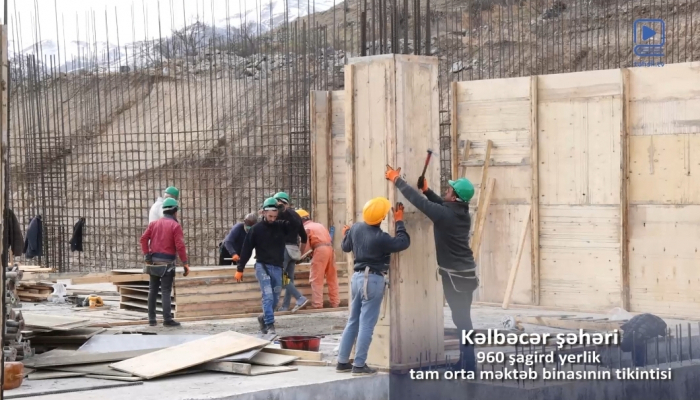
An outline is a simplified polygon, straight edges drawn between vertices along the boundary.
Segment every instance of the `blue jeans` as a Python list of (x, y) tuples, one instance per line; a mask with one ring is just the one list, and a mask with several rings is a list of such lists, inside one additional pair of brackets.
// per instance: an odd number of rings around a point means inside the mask
[(283, 269), (286, 268), (286, 271), (290, 280), (289, 284), (285, 286), (285, 294), (283, 299), (282, 308), (284, 310), (288, 310), (290, 306), (291, 299), (292, 295), (296, 300), (296, 304), (303, 304), (306, 299), (299, 291), (294, 284), (294, 276), (296, 261), (290, 258), (288, 251), (285, 248), (284, 257), (284, 264)]
[[(274, 309), (276, 308), (281, 290), (282, 274), (282, 269), (281, 267), (268, 264), (264, 264), (257, 262), (255, 265), (255, 273), (261, 289), (262, 295), (262, 306), (265, 324), (270, 325), (274, 323)], [(267, 268), (268, 274), (263, 266), (263, 265)]]
[(342, 336), (339, 348), (338, 363), (347, 363), (353, 346), (356, 340), (354, 366), (361, 367), (365, 365), (374, 329), (378, 319), (384, 294), (385, 281), (383, 276), (372, 274), (368, 274), (367, 297), (363, 297), (365, 279), (364, 272), (355, 272), (352, 278), (351, 285), (352, 298), (350, 308), (350, 315)]

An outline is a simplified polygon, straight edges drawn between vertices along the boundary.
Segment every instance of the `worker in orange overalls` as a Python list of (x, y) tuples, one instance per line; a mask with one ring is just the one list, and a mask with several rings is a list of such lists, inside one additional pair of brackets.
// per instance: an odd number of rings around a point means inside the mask
[(333, 308), (339, 307), (340, 302), (339, 291), (339, 287), (331, 237), (329, 232), (323, 225), (311, 220), (308, 212), (302, 209), (295, 210), (302, 219), (304, 228), (307, 234), (308, 240), (301, 252), (304, 255), (310, 248), (313, 250), (311, 263), (310, 276), (309, 280), (312, 290), (312, 308), (318, 309), (323, 308), (323, 291), (324, 275), (328, 285), (328, 289), (331, 306)]

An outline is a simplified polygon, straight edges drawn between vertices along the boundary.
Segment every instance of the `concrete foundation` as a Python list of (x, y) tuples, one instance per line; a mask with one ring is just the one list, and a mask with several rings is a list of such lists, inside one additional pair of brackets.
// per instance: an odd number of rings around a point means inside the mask
[[(36, 396), (31, 397), (35, 400), (64, 400), (68, 398), (79, 400), (122, 400), (127, 399), (150, 400), (244, 400), (325, 400), (329, 399), (358, 400), (389, 400), (389, 374), (383, 374), (367, 377), (353, 377), (349, 374), (340, 374), (330, 367), (316, 367), (298, 366), (298, 371), (258, 376), (246, 376), (209, 372), (146, 381), (141, 385), (135, 386)], [(72, 385), (85, 386), (86, 380), (94, 384), (98, 382), (108, 384), (117, 382), (84, 378), (69, 378), (50, 381), (25, 381), (20, 389), (27, 391), (40, 389), (44, 391), (49, 390), (51, 384), (59, 384), (63, 390)], [(7, 390), (6, 395), (14, 392)]]
[(583, 380), (557, 383), (545, 386), (528, 387), (532, 384), (527, 382), (523, 388), (522, 380), (519, 387), (515, 381), (503, 385), (476, 381), (457, 380), (447, 381), (443, 380), (423, 381), (411, 380), (409, 375), (392, 375), (390, 379), (390, 399), (415, 400), (422, 399), (461, 400), (465, 399), (478, 400), (512, 399), (523, 400), (554, 400), (565, 399), (588, 400), (694, 400), (700, 398), (700, 364), (672, 367), (672, 380), (619, 380), (614, 378), (610, 380)]

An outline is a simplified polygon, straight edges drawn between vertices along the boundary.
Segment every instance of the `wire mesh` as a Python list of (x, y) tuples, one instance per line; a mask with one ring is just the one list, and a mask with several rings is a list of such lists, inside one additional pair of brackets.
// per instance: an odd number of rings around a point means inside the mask
[[(158, 7), (158, 26), (147, 24), (145, 3), (131, 5), (131, 21), (120, 21), (112, 10), (72, 16), (36, 6), (32, 16), (9, 11), (12, 47), (10, 70), (10, 205), (25, 228), (33, 217), (41, 215), (44, 228), (42, 258), (22, 261), (55, 268), (63, 272), (137, 267), (141, 260), (139, 238), (147, 225), (150, 206), (168, 185), (180, 188), (181, 217), (191, 265), (210, 265), (218, 262), (218, 245), (234, 222), (258, 208), (263, 199), (280, 190), (288, 192), (297, 206), (311, 209), (309, 91), (343, 89), (343, 68), (349, 57), (394, 53), (438, 56), (440, 63), (440, 162), (443, 188), (451, 174), (450, 82), (628, 67), (642, 60), (633, 53), (635, 19), (663, 19), (664, 56), (644, 58), (653, 65), (697, 61), (700, 49), (692, 37), (698, 33), (699, 0), (598, 0), (584, 1), (536, 0), (475, 0), (467, 3), (445, 0), (374, 0), (285, 2), (284, 12), (276, 12), (272, 2), (225, 2), (225, 17), (212, 3), (202, 2), (193, 23), (185, 13), (174, 15), (171, 0), (169, 13)], [(58, 27), (76, 23), (77, 37), (68, 39), (62, 30), (43, 32), (36, 16), (53, 12)], [(82, 217), (86, 219), (82, 252), (69, 251), (73, 226)], [(166, 33), (159, 22), (166, 19), (182, 28)], [(22, 20), (32, 23), (32, 37), (23, 37)], [(57, 51), (43, 50), (49, 36)], [(136, 26), (145, 26), (144, 37), (136, 37)], [(98, 30), (108, 43), (98, 41)], [(250, 3), (253, 11), (241, 12)]]

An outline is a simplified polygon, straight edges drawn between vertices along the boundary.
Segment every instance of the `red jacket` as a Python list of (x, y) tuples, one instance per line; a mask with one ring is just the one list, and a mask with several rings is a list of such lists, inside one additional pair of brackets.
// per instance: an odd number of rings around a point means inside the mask
[(163, 217), (150, 223), (140, 240), (142, 251), (144, 255), (152, 252), (153, 261), (174, 261), (177, 254), (183, 263), (187, 264), (187, 257), (183, 231), (181, 226), (174, 217), (165, 214)]

